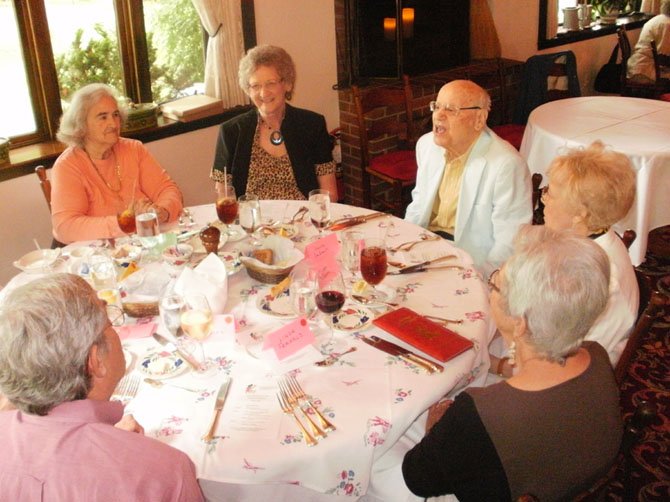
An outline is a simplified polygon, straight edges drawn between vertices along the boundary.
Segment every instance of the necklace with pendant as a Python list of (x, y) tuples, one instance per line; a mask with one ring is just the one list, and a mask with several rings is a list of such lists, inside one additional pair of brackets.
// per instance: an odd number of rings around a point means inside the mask
[[(259, 115), (262, 123), (267, 127), (270, 132), (270, 141), (273, 145), (277, 146), (281, 145), (284, 141), (284, 137), (279, 129), (273, 129), (263, 118), (259, 113)], [(280, 122), (280, 128), (283, 120), (283, 116)]]
[(120, 167), (117, 161), (116, 156), (114, 152), (111, 154), (114, 155), (116, 177), (118, 182), (118, 188), (113, 188), (111, 184), (106, 180), (98, 168), (89, 154), (84, 150), (91, 163), (91, 164), (98, 175), (107, 187), (113, 192), (118, 194), (121, 190), (122, 186), (122, 180), (120, 171)]

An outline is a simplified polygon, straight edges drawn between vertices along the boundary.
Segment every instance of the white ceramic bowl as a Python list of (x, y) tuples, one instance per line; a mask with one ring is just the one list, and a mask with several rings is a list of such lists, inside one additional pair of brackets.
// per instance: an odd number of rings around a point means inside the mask
[(165, 249), (162, 254), (163, 259), (167, 262), (175, 266), (179, 266), (183, 265), (187, 263), (193, 253), (193, 246), (185, 243), (181, 243), (176, 245), (170, 246)]
[(24, 255), (18, 260), (13, 265), (25, 272), (32, 273), (39, 273), (44, 272), (54, 264), (59, 257), (61, 252), (61, 249), (42, 249), (32, 251)]
[(126, 265), (132, 261), (135, 261), (139, 259), (142, 251), (141, 247), (129, 244), (124, 244), (117, 247), (111, 254), (112, 257), (117, 264), (122, 265)]

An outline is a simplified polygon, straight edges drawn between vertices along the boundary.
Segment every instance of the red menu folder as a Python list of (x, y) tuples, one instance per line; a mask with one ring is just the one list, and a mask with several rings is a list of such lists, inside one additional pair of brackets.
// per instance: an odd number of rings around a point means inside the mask
[(440, 361), (445, 362), (473, 347), (473, 342), (407, 308), (403, 307), (383, 315), (374, 320), (374, 324), (407, 343)]

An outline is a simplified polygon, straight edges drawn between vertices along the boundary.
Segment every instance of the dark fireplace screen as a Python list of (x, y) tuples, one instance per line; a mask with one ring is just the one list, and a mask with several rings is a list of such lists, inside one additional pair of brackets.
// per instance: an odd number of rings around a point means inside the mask
[(405, 73), (413, 76), (442, 70), (466, 64), (469, 60), (469, 0), (349, 0), (348, 17), (351, 66), (354, 80), (376, 77), (398, 77)]

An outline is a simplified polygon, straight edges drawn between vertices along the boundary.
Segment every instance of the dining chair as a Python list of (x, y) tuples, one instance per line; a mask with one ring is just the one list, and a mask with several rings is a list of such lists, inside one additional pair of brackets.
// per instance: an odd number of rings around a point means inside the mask
[(39, 180), (42, 191), (48, 207), (50, 214), (51, 212), (51, 183), (47, 175), (45, 167), (42, 165), (40, 165), (35, 168), (35, 172)]
[[(43, 194), (49, 210), (50, 215), (51, 213), (51, 183), (47, 175), (46, 168), (42, 165), (40, 165), (35, 168), (35, 172), (39, 180), (41, 188)], [(51, 249), (60, 248), (65, 246), (65, 244), (53, 238), (51, 245)]]
[(661, 80), (658, 56), (655, 43), (652, 39), (650, 46), (655, 68), (655, 82), (642, 82), (629, 78), (627, 74), (627, 63), (632, 53), (631, 45), (624, 25), (617, 29), (618, 43), (621, 55), (621, 96), (627, 96), (657, 99), (664, 93), (664, 85)]
[(415, 186), (417, 167), (414, 148), (415, 142), (412, 109), (413, 97), (409, 77), (403, 74), (401, 86), (384, 86), (362, 90), (356, 85), (352, 85), (352, 91), (359, 129), (360, 153), (363, 184), (363, 202), (365, 207), (372, 208), (375, 204), (387, 209), (397, 216), (403, 217), (406, 207), (411, 200), (411, 189)]
[[(572, 51), (562, 51), (555, 53), (531, 56), (524, 65), (521, 90), (515, 104), (512, 123), (493, 126), (492, 130), (499, 136), (512, 144), (519, 151), (529, 114), (537, 107), (547, 102), (573, 97), (581, 96), (577, 71), (576, 57)], [(501, 91), (506, 88), (501, 80)]]

